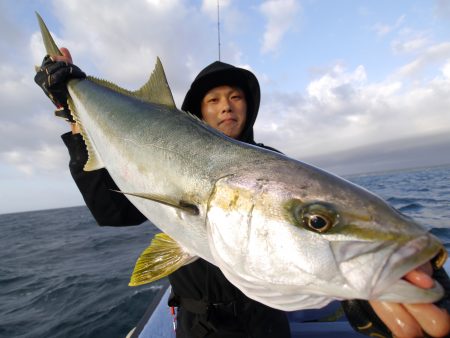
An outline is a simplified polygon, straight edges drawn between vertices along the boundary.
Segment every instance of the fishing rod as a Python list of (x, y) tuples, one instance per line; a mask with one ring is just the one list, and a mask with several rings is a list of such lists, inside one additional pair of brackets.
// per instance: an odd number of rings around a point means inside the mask
[(221, 48), (220, 31), (220, 9), (219, 0), (217, 0), (217, 23), (218, 41), (218, 60), (221, 61)]

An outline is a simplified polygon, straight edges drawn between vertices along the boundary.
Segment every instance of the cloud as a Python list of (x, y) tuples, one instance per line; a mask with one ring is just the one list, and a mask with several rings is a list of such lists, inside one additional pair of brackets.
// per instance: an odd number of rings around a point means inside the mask
[(431, 42), (430, 32), (416, 30), (406, 26), (406, 15), (403, 15), (398, 18), (394, 24), (377, 23), (372, 28), (380, 38), (388, 35), (392, 35), (391, 48), (394, 54), (407, 54), (415, 52), (420, 52), (424, 47), (428, 46)]
[(417, 51), (419, 51), (430, 43), (430, 39), (423, 34), (418, 34), (418, 35), (409, 39), (399, 40), (401, 39), (396, 39), (391, 42), (391, 47), (394, 53), (396, 54), (407, 53), (411, 53)]
[[(379, 143), (361, 147), (356, 146), (352, 149), (328, 154), (324, 156), (302, 158), (302, 160), (335, 173), (346, 175), (360, 173), (376, 172), (392, 170), (399, 170), (421, 166), (431, 167), (446, 164), (450, 164), (450, 159), (441, 155), (447, 153), (450, 146), (450, 133), (440, 134), (426, 135), (419, 137), (415, 136), (410, 138), (401, 139), (394, 142), (390, 141), (380, 141)], [(420, 157), (420, 163), (416, 160)]]
[(441, 69), (442, 73), (445, 78), (450, 79), (450, 58), (444, 65)]
[(0, 162), (3, 162), (28, 176), (51, 175), (55, 173), (67, 170), (68, 158), (67, 151), (61, 141), (59, 135), (69, 130), (67, 123), (54, 117), (50, 110), (47, 115), (36, 115), (29, 113), (29, 121), (4, 121), (0, 126), (0, 131), (3, 141), (0, 147)]
[(14, 63), (23, 62), (27, 57), (22, 54), (18, 54), (16, 50), (20, 49), (24, 42), (26, 45), (27, 33), (20, 23), (14, 19), (14, 14), (7, 1), (0, 1), (0, 30), (1, 34), (0, 45), (0, 62), (3, 66), (8, 61), (12, 59)]
[(375, 24), (372, 28), (376, 33), (377, 35), (382, 37), (396, 30), (400, 27), (401, 27), (405, 20), (406, 17), (407, 16), (403, 15), (398, 18), (394, 24), (378, 23)]
[(263, 37), (263, 41), (261, 51), (265, 53), (276, 51), (285, 34), (293, 27), (295, 20), (300, 9), (299, 3), (295, 0), (268, 0), (259, 6), (261, 12), (266, 18), (267, 22), (265, 31)]
[(450, 132), (450, 115), (447, 110), (450, 105), (450, 90), (449, 65), (448, 61), (431, 80), (410, 84), (399, 79), (390, 78), (378, 83), (371, 82), (363, 66), (359, 66), (349, 71), (339, 64), (320, 76), (312, 80), (304, 93), (274, 93), (267, 97), (256, 126), (256, 134), (257, 140), (273, 146), (296, 158), (301, 158), (326, 154), (384, 141), (395, 141), (396, 139)]
[(336, 103), (339, 101), (345, 101), (354, 89), (356, 83), (363, 83), (366, 79), (366, 73), (363, 66), (358, 66), (353, 73), (344, 72), (346, 71), (340, 64), (336, 64), (331, 71), (320, 78), (311, 82), (306, 89), (309, 98), (316, 101), (321, 105), (325, 104)]
[(450, 57), (450, 42), (445, 42), (437, 44), (428, 47), (414, 60), (398, 69), (394, 75), (398, 77), (416, 77), (420, 75), (426, 68), (436, 64), (440, 64)]
[(32, 176), (38, 174), (54, 175), (55, 174), (62, 171), (66, 174), (67, 170), (68, 156), (66, 155), (62, 145), (45, 145), (34, 150), (27, 149), (22, 151), (18, 150), (7, 151), (1, 154), (4, 162), (16, 168), (20, 172), (28, 176)]

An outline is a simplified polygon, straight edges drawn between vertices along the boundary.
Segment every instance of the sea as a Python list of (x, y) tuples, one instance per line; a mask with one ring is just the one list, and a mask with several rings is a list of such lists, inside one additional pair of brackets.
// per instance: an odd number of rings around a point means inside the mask
[[(136, 287), (129, 287), (128, 282), (137, 257), (148, 246), (151, 239), (158, 231), (150, 222), (130, 227), (98, 227), (85, 206), (68, 208), (26, 212), (0, 215), (0, 337), (25, 337), (29, 338), (76, 337), (108, 338), (123, 337), (136, 325), (155, 295), (162, 287), (162, 282)], [(437, 167), (413, 169), (348, 176), (347, 179), (381, 196), (396, 208), (420, 222), (443, 241), (450, 252), (450, 165)]]

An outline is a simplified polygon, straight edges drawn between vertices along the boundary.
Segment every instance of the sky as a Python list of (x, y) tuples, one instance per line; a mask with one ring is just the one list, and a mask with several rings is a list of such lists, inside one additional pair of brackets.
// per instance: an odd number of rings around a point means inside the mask
[[(261, 106), (255, 128), (255, 140), (274, 147), (289, 156), (318, 166), (340, 175), (450, 163), (450, 0), (340, 0), (276, 0), (256, 1), (220, 0), (220, 51), (221, 61), (251, 70), (260, 80), (262, 96)], [(0, 0), (0, 198), (0, 214), (5, 213), (82, 205), (83, 201), (68, 171), (68, 153), (59, 136), (69, 130), (67, 123), (53, 116), (53, 106), (33, 80), (36, 65), (40, 65), (45, 53), (34, 11), (42, 16), (58, 44), (70, 49), (74, 63), (90, 75), (109, 80), (127, 89), (135, 90), (145, 83), (153, 68), (158, 55), (161, 59), (178, 107), (192, 81), (201, 69), (219, 58), (217, 14), (217, 0), (190, 1), (186, 0), (54, 0)]]

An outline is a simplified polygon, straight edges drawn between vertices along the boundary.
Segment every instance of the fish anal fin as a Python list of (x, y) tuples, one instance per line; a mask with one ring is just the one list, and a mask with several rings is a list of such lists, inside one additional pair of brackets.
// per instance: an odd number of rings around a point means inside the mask
[(147, 247), (137, 260), (135, 267), (130, 280), (129, 286), (137, 286), (149, 283), (165, 277), (184, 265), (188, 264), (197, 258), (196, 256), (192, 256), (180, 247), (179, 244), (166, 234), (164, 233), (159, 233), (154, 236), (149, 247)]

